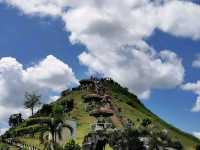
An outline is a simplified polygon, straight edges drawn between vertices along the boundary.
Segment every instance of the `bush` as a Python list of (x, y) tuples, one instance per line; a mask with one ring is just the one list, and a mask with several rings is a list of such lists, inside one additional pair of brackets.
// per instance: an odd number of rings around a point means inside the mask
[(131, 100), (129, 100), (125, 103), (133, 107), (135, 107), (134, 102)]
[(7, 144), (1, 143), (0, 144), (0, 150), (9, 150), (9, 148)]
[(45, 104), (41, 107), (43, 108), (39, 111), (40, 115), (45, 116), (49, 116), (50, 113), (51, 115), (52, 111), (52, 106), (48, 104)]
[(199, 144), (197, 145), (196, 146), (196, 150), (200, 150), (200, 144)]
[(17, 135), (21, 135), (32, 134), (32, 135), (37, 132), (40, 132), (48, 130), (48, 127), (46, 126), (42, 127), (39, 125), (34, 125), (30, 126), (21, 128), (17, 128), (15, 131)]
[[(174, 141), (176, 142), (173, 142), (173, 148), (176, 148), (178, 150), (182, 150), (183, 148), (182, 144), (178, 141)], [(200, 150), (200, 149), (199, 148), (199, 150)]]
[(71, 140), (67, 143), (66, 144), (64, 147), (64, 150), (81, 150), (81, 147), (77, 144), (76, 144), (74, 140)]
[(64, 97), (68, 95), (71, 91), (72, 90), (69, 89), (65, 90), (61, 92), (61, 96)]
[(148, 118), (144, 119), (143, 118), (142, 125), (143, 127), (147, 127), (153, 122)]
[(65, 112), (67, 113), (73, 110), (74, 106), (74, 99), (69, 99), (71, 100), (66, 100), (62, 102), (61, 103), (62, 107), (63, 105), (64, 111)]
[(25, 121), (22, 127), (26, 127), (32, 125), (34, 125), (40, 123), (46, 123), (50, 122), (50, 118), (48, 117), (39, 117), (35, 118), (30, 118)]
[(9, 122), (8, 122), (11, 127), (15, 127), (22, 123), (23, 120), (22, 115), (21, 113), (17, 114), (12, 114), (9, 118)]
[(59, 104), (57, 104), (53, 106), (53, 112), (55, 115), (59, 115), (63, 114), (63, 110), (64, 110), (63, 106)]

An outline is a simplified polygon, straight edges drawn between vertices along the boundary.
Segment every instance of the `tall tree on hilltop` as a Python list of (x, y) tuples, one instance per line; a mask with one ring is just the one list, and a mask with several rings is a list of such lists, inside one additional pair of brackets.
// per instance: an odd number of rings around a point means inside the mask
[(25, 108), (30, 109), (31, 109), (32, 117), (34, 113), (34, 108), (40, 105), (41, 105), (40, 99), (41, 97), (41, 95), (37, 95), (36, 93), (30, 93), (26, 92), (25, 95), (25, 100), (24, 104)]

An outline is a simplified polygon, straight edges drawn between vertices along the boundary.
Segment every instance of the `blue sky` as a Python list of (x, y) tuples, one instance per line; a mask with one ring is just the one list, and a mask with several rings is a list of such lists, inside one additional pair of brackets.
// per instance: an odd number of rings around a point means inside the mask
[[(78, 12), (79, 4), (68, 4), (63, 6), (59, 3), (55, 8), (62, 6), (66, 10), (67, 6), (77, 5), (76, 12), (64, 12), (60, 15), (60, 9), (49, 12), (39, 8), (33, 9), (19, 6), (16, 0), (10, 0), (10, 4), (0, 2), (0, 49), (0, 72), (7, 67), (14, 81), (16, 72), (12, 71), (13, 65), (7, 65), (14, 61), (17, 66), (17, 75), (20, 71), (24, 76), (23, 79), (15, 79), (20, 83), (26, 83), (31, 86), (24, 87), (27, 89), (34, 86), (34, 89), (44, 91), (45, 98), (52, 96), (56, 97), (61, 89), (76, 85), (77, 80), (86, 77), (90, 74), (100, 72), (106, 76), (112, 77), (123, 85), (129, 87), (130, 91), (135, 91), (137, 95), (141, 96), (145, 105), (152, 111), (163, 119), (181, 129), (190, 133), (196, 132), (200, 132), (200, 111), (191, 111), (197, 100), (198, 91), (190, 86), (183, 90), (183, 86), (190, 82), (195, 83), (199, 80), (200, 68), (191, 66), (193, 62), (197, 57), (200, 52), (200, 33), (195, 32), (200, 29), (199, 25), (195, 26), (196, 22), (192, 22), (190, 29), (183, 28), (189, 32), (184, 31), (178, 26), (179, 20), (175, 18), (174, 26), (171, 22), (164, 21), (161, 26), (145, 25), (144, 30), (141, 24), (134, 26), (137, 30), (142, 30), (141, 34), (136, 32), (132, 34), (128, 35), (120, 31), (121, 27), (112, 25), (113, 33), (109, 29), (112, 22), (105, 22), (99, 21), (99, 25), (93, 26), (92, 18), (99, 13), (86, 14), (90, 16), (80, 16), (77, 22), (76, 17)], [(168, 67), (171, 67), (164, 77), (157, 78), (146, 73), (140, 79), (145, 81), (134, 83), (138, 80), (133, 78), (135, 77), (123, 75), (132, 73), (122, 69), (126, 65), (133, 65), (133, 74), (137, 72), (141, 73), (143, 68), (135, 69), (135, 64), (131, 61), (135, 59), (144, 60), (136, 56), (137, 49), (132, 57), (128, 57), (124, 51), (128, 52), (124, 48), (116, 53), (125, 56), (126, 61), (121, 61), (113, 50), (118, 44), (136, 46), (149, 52), (147, 55), (144, 51), (144, 58), (152, 58), (148, 61), (155, 63), (151, 72), (160, 73)], [(177, 7), (177, 10), (190, 11), (195, 12), (194, 16), (199, 17), (200, 13), (198, 5), (185, 3), (183, 4), (175, 3), (173, 7)], [(16, 111), (20, 111), (27, 115), (27, 112), (22, 109), (22, 104), (21, 100), (15, 99), (9, 102), (17, 105), (9, 105), (10, 109), (16, 108)], [(55, 66), (60, 66), (65, 69), (64, 74), (61, 70), (60, 74), (55, 74), (53, 66), (46, 67), (51, 61), (55, 63)], [(0, 114), (2, 121), (0, 128), (7, 128), (6, 120), (9, 113)], [(166, 58), (162, 58), (161, 54), (163, 50), (170, 50), (169, 56), (173, 53), (173, 61)], [(11, 97), (7, 96), (4, 101), (0, 99), (1, 110), (8, 105), (4, 103)], [(137, 40), (131, 43), (133, 38), (145, 41), (146, 45), (138, 44)], [(47, 78), (46, 74), (40, 71), (41, 67), (48, 70), (50, 74)], [(40, 73), (45, 76), (40, 78), (34, 77), (33, 73)], [(152, 78), (153, 82), (149, 85), (144, 84), (148, 81), (147, 77)], [(60, 82), (50, 82), (59, 77), (64, 80)], [(130, 22), (126, 20), (118, 20), (123, 25)], [(17, 60), (3, 60), (9, 57), (15, 58)], [(7, 81), (2, 74), (0, 81)], [(70, 79), (73, 82), (65, 85), (61, 82), (69, 82)], [(186, 20), (191, 16), (186, 16), (185, 22), (191, 21), (190, 19)], [(44, 83), (38, 86), (34, 85), (38, 82)], [(97, 6), (85, 3), (92, 8)], [(98, 49), (104, 49), (109, 48), (105, 52)], [(163, 15), (171, 8), (167, 6), (166, 11)], [(162, 62), (157, 64), (155, 60), (159, 60)], [(121, 35), (116, 37), (118, 30)], [(110, 61), (105, 57), (110, 55)], [(19, 96), (22, 99), (23, 90)], [(153, 55), (152, 49), (157, 54)], [(14, 86), (9, 81), (8, 85)], [(92, 22), (90, 27), (86, 25)], [(11, 93), (13, 89), (8, 88)], [(143, 56), (143, 52), (138, 56)], [(198, 90), (198, 85), (194, 85)], [(154, 70), (157, 67), (161, 69)], [(143, 96), (145, 92), (149, 93)], [(110, 62), (112, 67), (109, 68)], [(83, 11), (91, 11), (87, 9)], [(178, 14), (174, 11), (174, 15)], [(104, 41), (105, 45), (101, 45)], [(114, 42), (114, 46), (110, 44)], [(19, 67), (23, 64), (23, 68)], [(51, 84), (52, 88), (48, 88)], [(191, 10), (188, 7), (190, 4)], [(169, 26), (164, 26), (169, 23)], [(99, 38), (99, 41), (94, 40)], [(106, 60), (100, 61), (105, 58)]]
[[(200, 113), (195, 113), (190, 111), (191, 107), (194, 105), (196, 97), (193, 93), (187, 92), (182, 90), (178, 87), (170, 90), (156, 90), (152, 95), (151, 100), (147, 101), (144, 101), (146, 105), (147, 106), (154, 112), (169, 122), (182, 129), (189, 132), (192, 132), (196, 130), (199, 130), (199, 126), (200, 122), (198, 118), (200, 117)], [(182, 58), (186, 73), (185, 72), (185, 77), (184, 81), (187, 82), (194, 82), (198, 80), (200, 74), (200, 70), (192, 67), (192, 63), (200, 49), (200, 41), (194, 41), (190, 39), (186, 38), (178, 38), (162, 32), (160, 31), (156, 31), (154, 35), (148, 39), (148, 43), (150, 43), (154, 47), (159, 50), (162, 49), (171, 49), (173, 50)]]

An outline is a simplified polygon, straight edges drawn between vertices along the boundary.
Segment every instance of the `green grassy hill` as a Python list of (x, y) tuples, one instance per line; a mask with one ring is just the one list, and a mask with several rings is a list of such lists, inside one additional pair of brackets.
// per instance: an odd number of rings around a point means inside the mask
[[(120, 119), (116, 113), (112, 118), (113, 124), (114, 122), (115, 127), (120, 128), (122, 127), (122, 123), (128, 118), (132, 120), (135, 124), (135, 128), (139, 128), (142, 120), (148, 117), (152, 122), (152, 129), (155, 128), (158, 130), (167, 129), (169, 134), (172, 138), (177, 139), (181, 142), (186, 150), (195, 150), (195, 146), (200, 143), (200, 142), (197, 138), (178, 129), (167, 123), (154, 114), (144, 106), (140, 100), (133, 94), (127, 91), (127, 89), (122, 87), (117, 83), (112, 81), (108, 81), (105, 85), (107, 94), (112, 95), (112, 102), (115, 108), (121, 111), (120, 112), (121, 117)], [(77, 121), (77, 134), (76, 141), (80, 144), (82, 144), (84, 136), (90, 131), (90, 124), (95, 123), (95, 118), (90, 116), (88, 112), (85, 111), (85, 106), (83, 96), (85, 93), (78, 88), (76, 88), (68, 93), (66, 96), (61, 97), (56, 101), (50, 104), (51, 106), (61, 103), (70, 99), (74, 99), (74, 109), (68, 114), (65, 116)], [(40, 144), (38, 135), (36, 134), (34, 138), (30, 137), (24, 137), (18, 136), (17, 138), (25, 143), (41, 148), (43, 145)], [(39, 111), (32, 117), (40, 116), (38, 117), (46, 116)], [(15, 128), (11, 130), (15, 130), (20, 127)]]

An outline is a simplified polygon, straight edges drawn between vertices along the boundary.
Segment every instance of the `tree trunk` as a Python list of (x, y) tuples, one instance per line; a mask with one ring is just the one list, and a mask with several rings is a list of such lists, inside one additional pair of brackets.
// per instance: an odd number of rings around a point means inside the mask
[(56, 138), (57, 140), (56, 131), (54, 134), (55, 136), (55, 140), (54, 138), (55, 142), (54, 140), (55, 144), (57, 142)]
[(55, 135), (53, 131), (51, 131), (52, 137), (52, 142), (55, 143)]
[(33, 106), (31, 109), (32, 115), (33, 117), (34, 110)]

